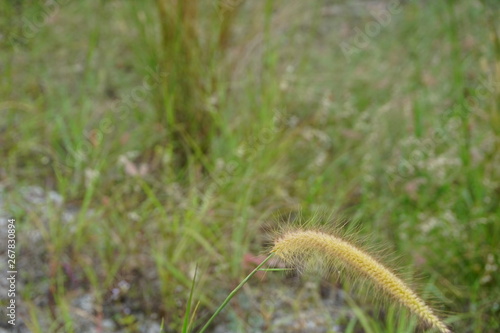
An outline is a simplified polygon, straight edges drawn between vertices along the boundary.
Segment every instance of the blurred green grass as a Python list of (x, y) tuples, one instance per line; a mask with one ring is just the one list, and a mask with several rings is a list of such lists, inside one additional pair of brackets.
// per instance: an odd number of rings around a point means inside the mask
[[(277, 223), (275, 216), (306, 212), (330, 212), (356, 221), (369, 238), (393, 249), (416, 274), (434, 282), (427, 292), (439, 302), (457, 332), (495, 332), (500, 330), (500, 289), (498, 277), (500, 228), (499, 113), (500, 52), (497, 4), (479, 1), (407, 2), (373, 33), (377, 21), (372, 14), (387, 7), (385, 2), (355, 2), (327, 1), (321, 4), (279, 1), (219, 3), (217, 7), (203, 1), (184, 21), (166, 21), (156, 5), (176, 2), (93, 1), (65, 2), (50, 8), (37, 1), (1, 2), (0, 154), (0, 182), (4, 188), (6, 210), (19, 219), (23, 285), (21, 292), (29, 328), (36, 332), (77, 330), (70, 303), (85, 290), (96, 298), (95, 318), (110, 317), (123, 329), (137, 331), (135, 313), (154, 313), (164, 319), (167, 332), (180, 329), (196, 263), (201, 276), (194, 297), (201, 302), (198, 320), (210, 312), (243, 275), (243, 255), (262, 251), (267, 225)], [(34, 184), (56, 192), (64, 198), (64, 205), (30, 205), (21, 190)], [(393, 322), (391, 315), (375, 317), (373, 325), (357, 311), (364, 330)], [(131, 284), (120, 301), (110, 301), (110, 293), (121, 280)], [(197, 33), (189, 40), (179, 32), (166, 41), (167, 32), (193, 28)], [(77, 212), (69, 222), (63, 222), (69, 206)], [(343, 42), (353, 47), (347, 56), (340, 46)], [(369, 312), (370, 302), (359, 305)], [(40, 24), (25, 26), (35, 19)]]

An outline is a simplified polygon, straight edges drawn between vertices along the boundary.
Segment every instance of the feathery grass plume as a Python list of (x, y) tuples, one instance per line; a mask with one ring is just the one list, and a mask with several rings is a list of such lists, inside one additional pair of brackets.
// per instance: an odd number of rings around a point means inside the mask
[(354, 275), (361, 275), (372, 281), (374, 285), (413, 312), (427, 324), (443, 333), (452, 333), (427, 304), (409, 287), (398, 277), (369, 254), (343, 239), (321, 231), (309, 230), (290, 230), (275, 239), (271, 252), (288, 264), (297, 267), (303, 266), (305, 262), (320, 257), (325, 265), (333, 266), (339, 263), (353, 270)]

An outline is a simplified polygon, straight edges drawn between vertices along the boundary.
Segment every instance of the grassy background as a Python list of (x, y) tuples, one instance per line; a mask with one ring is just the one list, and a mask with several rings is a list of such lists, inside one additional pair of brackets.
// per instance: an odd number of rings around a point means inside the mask
[[(199, 304), (194, 325), (199, 325), (246, 273), (244, 255), (262, 252), (268, 226), (278, 224), (281, 216), (326, 212), (355, 221), (369, 239), (393, 250), (424, 281), (426, 292), (440, 304), (455, 332), (497, 332), (500, 328), (500, 282), (498, 278), (500, 227), (500, 86), (499, 6), (495, 1), (412, 1), (397, 5), (382, 25), (373, 16), (389, 3), (327, 1), (312, 3), (284, 1), (198, 3), (163, 0), (142, 2), (89, 0), (77, 2), (2, 1), (0, 19), (0, 180), (6, 214), (18, 220), (20, 316), (33, 332), (80, 331), (73, 301), (84, 294), (92, 294), (94, 309), (86, 314), (97, 326), (108, 317), (124, 332), (138, 332), (142, 315), (164, 320), (167, 333), (179, 330), (196, 264), (200, 278), (194, 295)], [(372, 316), (372, 302), (352, 299), (353, 316), (337, 319), (343, 330), (375, 332), (413, 328), (391, 310)], [(231, 309), (226, 320), (239, 322), (238, 331), (253, 331), (244, 312)], [(46, 190), (35, 204), (30, 190), (34, 185)], [(255, 282), (245, 293), (258, 295), (264, 287)], [(261, 317), (272, 316), (272, 310), (262, 310)], [(64, 199), (50, 201), (50, 193)]]

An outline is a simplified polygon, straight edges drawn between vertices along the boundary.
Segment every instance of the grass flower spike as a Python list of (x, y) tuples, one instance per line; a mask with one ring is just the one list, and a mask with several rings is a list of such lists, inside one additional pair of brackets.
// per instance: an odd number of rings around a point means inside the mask
[(341, 238), (323, 232), (310, 230), (297, 230), (286, 232), (275, 240), (274, 245), (271, 252), (287, 263), (295, 267), (304, 265), (308, 260), (320, 257), (327, 265), (332, 266), (339, 264), (351, 269), (355, 275), (361, 275), (372, 281), (374, 285), (422, 319), (426, 324), (444, 333), (451, 332), (428, 305), (409, 287), (398, 277), (369, 254)]

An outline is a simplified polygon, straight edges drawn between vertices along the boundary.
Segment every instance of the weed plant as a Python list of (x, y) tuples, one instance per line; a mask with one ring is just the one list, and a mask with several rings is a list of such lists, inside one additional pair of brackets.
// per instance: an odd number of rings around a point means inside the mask
[[(164, 331), (179, 332), (185, 324), (186, 301), (198, 263), (197, 287), (192, 299), (199, 300), (196, 318), (206, 318), (249, 271), (246, 258), (259, 252), (268, 231), (263, 227), (279, 213), (293, 216), (297, 212), (332, 211), (341, 216), (350, 216), (377, 243), (387, 244), (404, 259), (402, 264), (425, 278), (427, 292), (448, 314), (446, 322), (461, 332), (500, 332), (500, 285), (499, 280), (500, 202), (500, 94), (499, 5), (494, 1), (401, 1), (381, 25), (373, 13), (385, 8), (385, 2), (221, 1), (217, 3), (167, 0), (154, 2), (118, 1), (28, 1), (0, 1), (0, 217), (15, 217), (18, 222), (19, 259), (19, 311), (23, 324), (32, 332), (76, 332), (108, 324), (116, 330), (135, 331), (148, 320), (164, 321)], [(348, 284), (343, 286), (351, 297), (347, 309), (332, 320), (343, 330), (354, 332), (412, 331), (417, 324), (390, 307), (376, 316), (371, 302), (364, 301)], [(215, 324), (229, 323), (235, 332), (265, 330), (278, 311), (272, 304), (244, 312), (264, 290), (247, 285)], [(271, 278), (261, 283), (277, 289), (288, 286)], [(81, 298), (91, 299), (91, 312), (79, 308)], [(342, 50), (343, 42), (351, 47), (349, 54)], [(195, 320), (191, 327), (200, 328), (203, 322)]]

